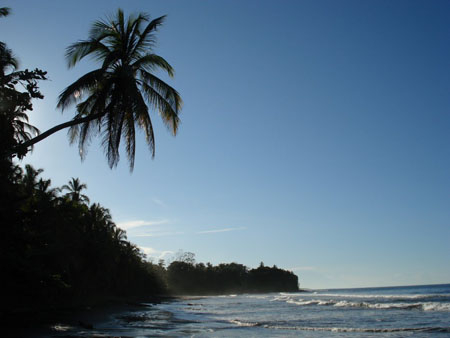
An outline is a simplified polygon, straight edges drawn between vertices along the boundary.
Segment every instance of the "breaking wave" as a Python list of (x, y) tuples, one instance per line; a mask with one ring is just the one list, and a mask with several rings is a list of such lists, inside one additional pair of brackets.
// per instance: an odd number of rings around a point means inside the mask
[(300, 306), (309, 306), (313, 305), (324, 306), (328, 306), (356, 308), (383, 309), (403, 309), (407, 310), (412, 309), (416, 309), (424, 311), (450, 311), (450, 303), (430, 302), (421, 302), (407, 303), (403, 302), (391, 303), (384, 303), (358, 302), (346, 300), (320, 299), (309, 299), (311, 300), (300, 299), (296, 300), (288, 297), (286, 298), (279, 298), (275, 300), (287, 301), (285, 303), (294, 304)]
[(276, 323), (254, 322), (248, 322), (235, 319), (229, 322), (241, 327), (261, 327), (269, 329), (278, 330), (287, 330), (310, 331), (337, 332), (345, 333), (346, 332), (374, 333), (406, 332), (440, 333), (450, 333), (450, 327), (414, 327), (392, 328), (363, 328), (341, 327), (320, 327), (298, 326), (289, 326), (277, 325)]
[[(450, 299), (450, 294), (423, 294), (407, 295), (401, 294), (385, 295), (379, 294), (381, 295), (359, 294), (342, 294), (324, 293), (322, 294), (314, 293), (314, 295), (325, 297), (348, 298), (358, 298), (369, 299), (367, 298), (376, 299), (403, 299), (407, 300), (412, 299), (443, 299), (447, 298)], [(281, 295), (284, 296), (286, 295)]]

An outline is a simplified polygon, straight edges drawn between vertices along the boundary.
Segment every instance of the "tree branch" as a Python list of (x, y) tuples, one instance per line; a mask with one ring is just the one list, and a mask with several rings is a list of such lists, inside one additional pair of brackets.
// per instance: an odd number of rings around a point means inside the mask
[(79, 124), (86, 122), (88, 122), (101, 117), (105, 113), (98, 113), (96, 114), (90, 115), (82, 118), (78, 118), (58, 125), (48, 130), (29, 140), (25, 142), (21, 143), (15, 147), (13, 149), (8, 155), (9, 156), (23, 152), (25, 152), (29, 147), (55, 133), (60, 130)]

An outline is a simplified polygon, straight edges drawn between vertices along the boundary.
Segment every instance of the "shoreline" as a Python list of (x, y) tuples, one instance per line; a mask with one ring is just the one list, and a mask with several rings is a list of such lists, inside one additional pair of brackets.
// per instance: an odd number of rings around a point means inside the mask
[[(114, 316), (129, 312), (140, 311), (147, 309), (155, 305), (176, 300), (182, 300), (186, 301), (192, 299), (207, 297), (223, 296), (223, 294), (205, 294), (201, 295), (163, 295), (147, 297), (120, 298), (120, 297), (92, 300), (90, 304), (76, 305), (64, 308), (58, 308), (48, 309), (38, 308), (18, 309), (10, 312), (2, 311), (0, 319), (5, 336), (40, 337), (46, 337), (75, 328), (82, 330), (95, 330), (99, 325), (111, 320)], [(305, 292), (306, 290), (299, 289), (298, 291), (285, 293), (290, 293)], [(237, 293), (238, 295), (251, 294), (258, 294), (256, 293)], [(269, 294), (275, 292), (267, 292), (259, 294)]]
[(59, 331), (64, 331), (64, 328), (71, 328), (76, 327), (81, 329), (92, 330), (96, 328), (99, 324), (107, 321), (113, 316), (120, 313), (138, 311), (159, 304), (177, 299), (179, 297), (167, 296), (154, 296), (145, 298), (112, 298), (94, 302), (86, 305), (63, 308), (47, 309), (32, 308), (16, 310), (9, 312), (3, 311), (1, 315), (1, 322), (5, 336), (42, 337), (47, 337)]

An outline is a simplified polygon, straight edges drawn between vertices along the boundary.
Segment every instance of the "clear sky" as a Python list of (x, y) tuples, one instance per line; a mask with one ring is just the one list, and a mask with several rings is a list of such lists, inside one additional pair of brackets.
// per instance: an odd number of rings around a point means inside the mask
[(0, 20), (1, 37), (20, 59), (22, 68), (40, 68), (47, 71), (50, 79), (41, 85), (46, 100), (37, 103), (29, 118), (41, 131), (72, 118), (73, 109), (62, 113), (56, 109), (57, 96), (67, 86), (96, 65), (88, 60), (69, 70), (64, 59), (65, 47), (78, 40), (86, 38), (92, 22), (122, 8), (128, 13), (143, 11), (155, 17), (167, 14), (167, 20), (159, 32), (156, 52), (166, 58), (176, 70), (176, 78), (167, 81), (180, 92), (184, 101), (179, 134), (174, 138), (167, 132), (156, 112), (152, 115), (156, 130), (156, 158), (152, 160), (143, 136), (138, 140), (135, 169), (130, 175), (125, 153), (117, 169), (110, 170), (100, 147), (94, 141), (85, 161), (80, 162), (77, 146), (70, 146), (64, 130), (37, 144), (33, 153), (23, 161), (43, 169), (55, 187), (64, 184), (73, 176), (87, 184), (90, 198), (110, 209), (116, 223), (127, 230), (129, 240), (141, 246), (149, 256), (166, 258), (179, 250), (194, 252), (198, 261), (216, 263), (235, 261), (254, 268), (261, 262), (296, 271), (303, 287), (315, 288), (450, 283), (450, 1), (143, 1), (2, 1), (1, 6), (10, 6), (14, 14)]

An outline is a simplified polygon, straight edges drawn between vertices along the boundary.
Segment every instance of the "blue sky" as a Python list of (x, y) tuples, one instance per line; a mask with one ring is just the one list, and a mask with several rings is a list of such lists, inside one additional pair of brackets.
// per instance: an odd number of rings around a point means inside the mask
[(80, 162), (77, 146), (70, 146), (65, 131), (60, 132), (37, 144), (33, 153), (23, 161), (42, 168), (55, 186), (63, 185), (73, 176), (88, 184), (88, 196), (110, 209), (116, 222), (127, 230), (129, 239), (143, 248), (150, 256), (167, 258), (179, 250), (194, 252), (198, 261), (217, 263), (235, 261), (253, 267), (261, 263), (295, 270), (303, 287), (314, 288), (450, 283), (450, 133), (450, 46), (449, 1), (88, 1), (64, 2), (54, 1), (3, 1), (14, 13), (0, 22), (2, 38), (20, 59), (22, 68), (40, 68), (48, 71), (50, 80), (41, 85), (46, 100), (37, 103), (29, 118), (41, 131), (72, 118), (74, 110), (56, 111), (57, 96), (65, 87), (97, 65), (88, 60), (69, 70), (65, 65), (64, 52), (68, 45), (87, 36), (91, 23), (121, 7), (128, 13), (142, 11), (154, 16), (169, 15), (158, 34), (157, 53), (165, 57), (176, 70), (175, 80), (158, 73), (180, 92), (184, 101), (179, 134), (174, 138), (166, 130), (155, 112), (152, 116), (156, 131), (156, 158), (152, 160), (142, 134), (137, 146), (135, 170), (131, 175), (124, 155), (117, 169), (110, 170), (100, 147), (94, 141), (85, 161)]

